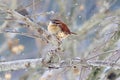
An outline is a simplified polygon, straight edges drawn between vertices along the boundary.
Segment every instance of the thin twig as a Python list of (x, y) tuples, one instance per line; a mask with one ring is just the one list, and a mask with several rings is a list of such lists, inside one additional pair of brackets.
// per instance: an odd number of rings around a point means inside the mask
[(94, 56), (87, 59), (85, 60), (89, 60), (99, 56), (107, 53), (119, 51), (119, 49), (115, 49), (117, 50), (112, 50), (101, 53)]

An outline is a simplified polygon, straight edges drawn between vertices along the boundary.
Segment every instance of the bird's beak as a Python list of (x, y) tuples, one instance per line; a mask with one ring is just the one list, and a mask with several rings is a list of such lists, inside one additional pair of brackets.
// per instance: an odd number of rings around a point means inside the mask
[(49, 25), (53, 25), (53, 22), (51, 21), (50, 20)]

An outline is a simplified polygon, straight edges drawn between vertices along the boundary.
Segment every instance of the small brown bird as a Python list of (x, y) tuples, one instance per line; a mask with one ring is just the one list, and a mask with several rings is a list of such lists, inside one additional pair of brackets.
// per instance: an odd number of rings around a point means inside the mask
[(67, 26), (66, 24), (61, 21), (56, 19), (52, 19), (49, 23), (48, 27), (48, 31), (52, 34), (56, 35), (58, 39), (61, 39), (59, 40), (64, 39), (67, 37), (72, 34), (75, 34), (76, 36), (76, 33), (71, 32)]

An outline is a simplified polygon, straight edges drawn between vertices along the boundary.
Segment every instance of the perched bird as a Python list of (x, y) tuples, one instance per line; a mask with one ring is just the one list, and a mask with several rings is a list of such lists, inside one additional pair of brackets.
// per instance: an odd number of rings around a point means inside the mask
[(56, 36), (57, 38), (61, 40), (66, 38), (67, 37), (72, 34), (75, 34), (76, 36), (76, 33), (71, 32), (66, 24), (60, 20), (54, 19), (52, 19), (49, 23), (48, 27), (48, 31), (52, 34)]

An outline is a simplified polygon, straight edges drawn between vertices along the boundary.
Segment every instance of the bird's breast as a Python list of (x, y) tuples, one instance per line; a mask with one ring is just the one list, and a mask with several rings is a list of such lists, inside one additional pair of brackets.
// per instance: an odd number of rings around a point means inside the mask
[(55, 25), (48, 25), (48, 30), (51, 34), (55, 34), (61, 31), (60, 27), (59, 27)]
[(60, 39), (64, 39), (70, 35), (63, 32), (59, 32), (57, 35), (58, 38)]

